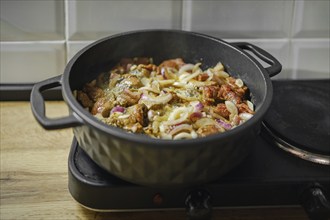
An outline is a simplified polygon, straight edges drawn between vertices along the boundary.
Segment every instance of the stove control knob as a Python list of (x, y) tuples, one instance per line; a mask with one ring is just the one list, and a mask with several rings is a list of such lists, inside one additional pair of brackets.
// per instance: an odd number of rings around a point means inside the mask
[(186, 209), (186, 213), (189, 220), (207, 220), (211, 219), (212, 213), (212, 208), (210, 202), (211, 198), (209, 194), (206, 190), (202, 190), (198, 189), (199, 190), (194, 190), (190, 192), (187, 196), (185, 201)]
[(311, 220), (323, 220), (330, 219), (330, 204), (320, 187), (315, 186), (308, 189), (303, 193), (301, 199), (302, 205)]

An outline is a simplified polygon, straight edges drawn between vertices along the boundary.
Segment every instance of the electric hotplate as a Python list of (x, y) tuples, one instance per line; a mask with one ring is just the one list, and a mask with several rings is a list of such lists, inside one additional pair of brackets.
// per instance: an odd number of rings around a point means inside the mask
[[(330, 206), (328, 201), (330, 197), (330, 165), (316, 163), (296, 157), (277, 147), (275, 143), (273, 133), (268, 132), (271, 128), (262, 126), (261, 133), (247, 158), (238, 166), (227, 174), (216, 181), (197, 186), (177, 188), (158, 188), (142, 186), (127, 182), (116, 177), (99, 167), (80, 147), (75, 138), (73, 140), (69, 157), (69, 190), (74, 199), (84, 207), (95, 210), (110, 211), (135, 211), (177, 209), (196, 210), (209, 210), (213, 207), (250, 207), (281, 206), (303, 206), (308, 214), (313, 219), (326, 219), (330, 217)], [(275, 81), (274, 98), (278, 89)]]
[(271, 106), (264, 119), (263, 124), (269, 136), (273, 137), (273, 143), (284, 150), (303, 159), (322, 164), (330, 165), (330, 80), (297, 80), (293, 81), (273, 81), (274, 95)]

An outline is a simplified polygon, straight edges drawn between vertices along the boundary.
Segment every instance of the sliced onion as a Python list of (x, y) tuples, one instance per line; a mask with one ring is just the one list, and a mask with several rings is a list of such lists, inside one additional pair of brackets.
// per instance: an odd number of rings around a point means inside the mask
[(140, 100), (147, 100), (148, 98), (148, 96), (147, 95), (143, 93), (140, 98)]
[(149, 121), (153, 121), (154, 115), (155, 117), (155, 112), (153, 110), (149, 110), (147, 113), (148, 119)]
[(188, 124), (181, 124), (176, 126), (168, 133), (173, 136), (174, 135), (181, 132), (186, 131), (190, 131), (188, 132), (192, 131), (192, 126)]
[(175, 82), (174, 81), (173, 86), (178, 87), (185, 87), (186, 84), (181, 82)]
[(187, 77), (191, 75), (192, 74), (188, 73), (185, 72), (181, 74), (178, 79), (180, 82), (184, 82), (182, 81)]
[(217, 123), (226, 130), (230, 130), (232, 127), (232, 125), (220, 119), (216, 119)]
[(184, 83), (186, 83), (190, 80), (196, 77), (203, 72), (199, 69), (196, 70), (196, 71), (191, 74), (188, 75), (181, 78), (180, 81)]
[(122, 115), (118, 116), (118, 119), (125, 119), (130, 117), (130, 115), (128, 114), (124, 114), (126, 115)]
[(223, 71), (224, 69), (224, 67), (222, 63), (220, 62), (219, 61), (213, 69), (216, 71)]
[(237, 108), (233, 102), (229, 101), (225, 101), (225, 104), (227, 109), (231, 114), (232, 115), (237, 115), (238, 113), (238, 112)]
[(189, 111), (190, 113), (192, 109), (190, 108), (192, 107), (178, 107), (174, 109), (170, 114), (168, 118), (168, 120), (173, 120), (178, 119), (183, 117), (183, 115), (186, 115), (187, 113), (187, 116)]
[(191, 133), (190, 133), (192, 138), (197, 138), (198, 136), (198, 134), (193, 130), (192, 129)]
[(195, 124), (197, 127), (198, 128), (208, 125), (214, 125), (215, 123), (215, 121), (209, 118), (202, 118), (198, 120), (195, 122)]
[(253, 111), (254, 111), (254, 106), (252, 102), (248, 100), (247, 99), (247, 104), (250, 110)]
[(163, 139), (170, 139), (168, 140), (172, 139), (172, 136), (168, 134), (164, 133), (161, 133), (160, 137)]
[(242, 120), (246, 121), (253, 117), (253, 114), (247, 113), (240, 113), (239, 116)]
[(169, 102), (172, 98), (173, 97), (171, 93), (165, 93), (167, 94), (162, 94), (156, 97), (152, 97), (145, 94), (142, 94), (141, 99), (140, 97), (140, 102), (144, 103), (148, 108), (149, 109), (154, 105), (161, 104), (165, 104)]
[(161, 69), (161, 74), (165, 80), (166, 78), (167, 80), (166, 71), (166, 70), (163, 66)]
[(164, 122), (164, 125), (176, 125), (182, 123), (187, 120), (187, 119), (189, 115), (192, 111), (192, 109), (188, 107), (179, 107), (175, 109), (169, 114), (168, 121)]
[(143, 85), (145, 86), (150, 85), (151, 79), (143, 77), (144, 78), (140, 78), (142, 79), (140, 80)]
[(198, 102), (197, 106), (196, 104), (195, 106), (195, 110), (199, 112), (203, 110), (204, 106), (201, 102)]
[(200, 81), (192, 79), (191, 79), (187, 85), (191, 84), (193, 88), (194, 87), (198, 87), (209, 86), (214, 85), (218, 82), (212, 81)]
[(195, 65), (191, 64), (187, 64), (183, 65), (179, 70), (179, 73), (180, 75), (188, 71), (192, 71)]
[(206, 81), (209, 81), (213, 78), (214, 74), (211, 68), (209, 68), (209, 70), (208, 68), (206, 72), (209, 76), (207, 80), (206, 78)]
[(241, 86), (242, 88), (244, 84), (242, 80), (240, 79), (236, 79), (235, 81), (235, 85), (236, 85), (241, 88)]
[(115, 106), (117, 107), (113, 107), (110, 113), (118, 112), (123, 113), (125, 110), (125, 108), (121, 106)]
[(224, 71), (219, 71), (215, 72), (215, 75), (221, 78), (225, 78), (229, 77), (229, 74)]
[(172, 98), (173, 97), (171, 93), (164, 93), (160, 95), (155, 98), (148, 98), (149, 101), (152, 101), (156, 103), (163, 104), (164, 104), (170, 101)]
[(141, 87), (137, 90), (144, 90), (152, 92), (158, 94), (160, 93), (160, 91), (155, 89), (148, 86), (143, 86), (145, 87)]
[(193, 111), (196, 112), (200, 112), (204, 109), (204, 105), (199, 101), (192, 101), (188, 104), (193, 107)]
[(159, 129), (159, 123), (160, 125), (159, 121), (153, 121), (152, 123), (152, 127), (153, 133), (158, 133)]
[(184, 114), (181, 118), (174, 120), (170, 120), (164, 123), (167, 125), (175, 125), (185, 122), (188, 117), (188, 114)]
[(173, 79), (169, 79), (165, 80), (160, 80), (158, 81), (161, 86), (166, 86), (171, 85), (176, 81)]
[(192, 137), (193, 136), (189, 133), (183, 132), (181, 133), (180, 133), (173, 137), (173, 140), (186, 139), (191, 139)]
[(176, 91), (176, 95), (180, 98), (188, 101), (192, 101), (199, 100), (200, 96), (200, 95), (196, 90), (192, 89), (179, 89), (177, 90)]

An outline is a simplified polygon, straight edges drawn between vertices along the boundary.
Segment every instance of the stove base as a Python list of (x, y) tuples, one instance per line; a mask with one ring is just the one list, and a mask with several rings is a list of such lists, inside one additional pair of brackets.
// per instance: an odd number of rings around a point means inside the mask
[(242, 164), (219, 180), (215, 182), (210, 183), (196, 187), (182, 188), (151, 188), (126, 182), (108, 173), (104, 170), (96, 165), (78, 145), (74, 138), (69, 158), (69, 190), (74, 199), (83, 206), (89, 209), (101, 211), (128, 211), (165, 210), (186, 209), (185, 205), (188, 195), (197, 190), (202, 190), (208, 193), (211, 197), (210, 202), (213, 208), (240, 207), (299, 206), (303, 203), (302, 196), (307, 189), (314, 188), (320, 188), (328, 197), (330, 183), (329, 166), (324, 166), (305, 161), (298, 158), (294, 158), (278, 149), (267, 144), (262, 138), (259, 138), (253, 152)]

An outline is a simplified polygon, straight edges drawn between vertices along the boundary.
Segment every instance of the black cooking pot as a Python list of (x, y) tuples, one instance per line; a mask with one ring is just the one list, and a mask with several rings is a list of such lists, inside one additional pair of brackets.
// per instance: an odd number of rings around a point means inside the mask
[[(134, 183), (151, 186), (177, 186), (201, 184), (217, 179), (238, 164), (248, 155), (259, 131), (261, 120), (269, 107), (272, 99), (272, 87), (270, 76), (275, 75), (281, 71), (281, 64), (272, 56), (263, 50), (248, 43), (229, 43), (216, 38), (197, 33), (173, 30), (147, 30), (124, 33), (104, 38), (93, 43), (78, 52), (66, 66), (64, 74), (35, 84), (31, 94), (31, 100), (32, 110), (38, 122), (46, 129), (55, 129), (73, 127), (74, 134), (79, 144), (94, 161), (109, 172), (123, 179)], [(255, 106), (256, 113), (250, 120), (234, 129), (226, 132), (195, 139), (185, 140), (167, 140), (150, 138), (143, 135), (129, 133), (119, 128), (109, 126), (99, 121), (80, 105), (73, 95), (73, 91), (81, 89), (84, 84), (96, 78), (99, 73), (108, 70), (123, 57), (152, 57), (156, 64), (164, 60), (181, 57), (187, 63), (193, 63), (202, 62), (202, 70), (215, 65), (221, 60), (228, 73), (235, 77), (241, 78), (251, 91), (251, 100)], [(52, 119), (46, 117), (44, 102), (41, 92), (61, 85), (63, 97), (69, 107), (70, 115), (64, 118)], [(265, 68), (245, 51), (249, 51), (271, 66)]]

